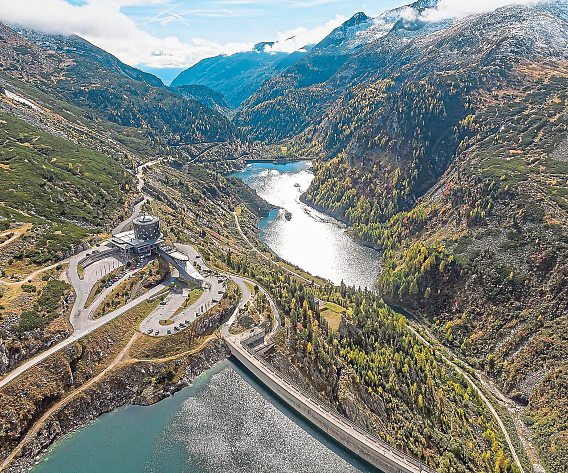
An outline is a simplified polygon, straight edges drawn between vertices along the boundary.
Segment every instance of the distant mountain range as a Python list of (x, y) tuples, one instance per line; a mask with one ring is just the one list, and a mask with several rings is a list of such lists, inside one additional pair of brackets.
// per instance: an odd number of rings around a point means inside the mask
[(231, 55), (221, 55), (203, 60), (179, 74), (172, 82), (171, 86), (176, 87), (184, 85), (203, 85), (223, 94), (232, 108), (236, 108), (258, 90), (265, 80), (285, 70), (305, 55), (305, 50), (290, 53), (277, 51), (273, 51), (274, 42), (263, 42), (256, 45), (252, 51), (242, 52)]
[[(232, 108), (237, 108), (257, 91), (265, 81), (286, 71), (298, 62), (302, 62), (308, 68), (314, 67), (312, 80), (319, 81), (324, 80), (338, 68), (348, 55), (360, 46), (386, 34), (393, 28), (405, 28), (401, 15), (409, 7), (400, 7), (372, 19), (363, 13), (358, 13), (337, 28), (317, 45), (306, 45), (296, 52), (281, 52), (288, 49), (284, 43), (295, 38), (278, 42), (263, 42), (256, 44), (252, 50), (228, 55), (221, 55), (203, 60), (180, 73), (172, 82), (171, 86), (190, 85), (204, 85), (223, 94)], [(419, 12), (436, 5), (436, 0), (420, 0), (410, 6)], [(311, 57), (313, 62), (306, 61), (307, 56)]]
[[(568, 376), (568, 155), (568, 5), (564, 0), (509, 6), (463, 18), (431, 21), (428, 11), (439, 3), (435, 0), (421, 0), (372, 18), (359, 12), (317, 44), (292, 53), (281, 52), (274, 43), (260, 43), (251, 51), (206, 59), (180, 74), (168, 88), (157, 77), (129, 66), (81, 38), (15, 31), (0, 23), (0, 121), (4, 146), (0, 163), (0, 211), (9, 214), (15, 208), (59, 222), (73, 222), (80, 237), (89, 222), (99, 225), (108, 213), (117, 212), (132, 179), (124, 170), (132, 168), (133, 156), (172, 156), (181, 167), (195, 156), (212, 153), (218, 171), (233, 166), (227, 148), (244, 153), (246, 146), (287, 147), (291, 156), (311, 156), (315, 177), (303, 200), (349, 224), (354, 236), (383, 252), (383, 270), (377, 287), (382, 298), (426, 320), (433, 333), (463, 359), (495, 380), (515, 402), (548, 472), (568, 472), (566, 441)], [(439, 455), (445, 471), (471, 471), (456, 444)], [(495, 450), (484, 471), (514, 472), (510, 464), (504, 467)], [(350, 346), (349, 336), (340, 330), (340, 347)], [(63, 211), (59, 204), (64, 194), (71, 205)], [(373, 334), (364, 332), (370, 346), (375, 344)], [(102, 185), (88, 187), (89, 178)]]

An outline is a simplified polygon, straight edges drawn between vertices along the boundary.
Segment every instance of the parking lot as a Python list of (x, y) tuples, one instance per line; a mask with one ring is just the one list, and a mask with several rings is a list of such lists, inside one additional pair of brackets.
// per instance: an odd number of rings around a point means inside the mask
[[(186, 286), (182, 288), (175, 289), (171, 288), (168, 294), (160, 304), (140, 325), (140, 330), (147, 335), (158, 336), (163, 336), (170, 335), (183, 330), (188, 327), (191, 323), (218, 303), (222, 298), (226, 290), (226, 279), (211, 275), (204, 280), (202, 288), (203, 292), (197, 300), (182, 310), (181, 309), (191, 293), (191, 288)], [(164, 325), (164, 321), (168, 321), (168, 325)]]

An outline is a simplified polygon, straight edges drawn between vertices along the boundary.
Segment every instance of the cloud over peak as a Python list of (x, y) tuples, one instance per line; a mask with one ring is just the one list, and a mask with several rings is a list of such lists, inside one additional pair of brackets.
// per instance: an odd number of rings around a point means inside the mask
[(489, 12), (501, 7), (512, 5), (531, 5), (543, 2), (545, 0), (477, 0), (468, 2), (461, 0), (439, 0), (436, 6), (424, 10), (421, 14), (409, 7), (403, 11), (402, 17), (407, 20), (414, 20), (418, 19), (428, 22), (435, 22), (448, 19), (460, 19), (470, 15)]
[[(204, 58), (222, 54), (232, 54), (236, 52), (251, 50), (255, 42), (220, 42), (197, 36), (186, 37), (183, 41), (177, 34), (168, 34), (168, 29), (164, 31), (165, 35), (152, 34), (149, 26), (156, 24), (169, 29), (171, 23), (177, 22), (183, 25), (185, 35), (192, 25), (186, 18), (211, 17), (222, 15), (229, 18), (236, 13), (228, 9), (232, 5), (256, 5), (256, 0), (218, 0), (205, 10), (201, 8), (187, 8), (183, 0), (19, 0), (0, 0), (0, 21), (48, 33), (77, 34), (129, 64), (146, 66), (150, 68), (185, 68)], [(273, 47), (275, 51), (292, 52), (321, 39), (346, 18), (338, 15), (326, 23), (312, 27), (300, 27), (275, 33), (278, 38)], [(144, 20), (137, 22), (124, 11), (132, 8), (146, 9), (156, 12)], [(306, 7), (300, 0), (286, 0), (293, 3), (295, 8)], [(308, 2), (326, 3), (333, 0), (308, 0)]]

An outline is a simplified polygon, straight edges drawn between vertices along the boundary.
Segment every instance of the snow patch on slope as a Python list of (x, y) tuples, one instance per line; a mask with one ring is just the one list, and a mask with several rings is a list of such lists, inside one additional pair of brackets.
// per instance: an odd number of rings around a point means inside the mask
[(13, 101), (17, 102), (30, 107), (35, 110), (40, 110), (40, 108), (32, 102), (8, 90), (4, 89), (4, 93), (6, 97)]
[(374, 42), (388, 35), (393, 33), (402, 38), (409, 38), (415, 36), (425, 36), (450, 26), (452, 21), (446, 20), (429, 24), (419, 20), (420, 15), (427, 9), (433, 8), (438, 4), (438, 0), (420, 0), (411, 4), (392, 9), (385, 12), (372, 19), (368, 24), (367, 28), (357, 32), (356, 36), (351, 42), (351, 46), (354, 47)]

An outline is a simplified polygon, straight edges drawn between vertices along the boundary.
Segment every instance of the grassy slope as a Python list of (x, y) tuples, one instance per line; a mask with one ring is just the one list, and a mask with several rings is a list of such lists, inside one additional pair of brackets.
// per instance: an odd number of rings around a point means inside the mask
[(4, 144), (0, 150), (0, 214), (5, 218), (30, 221), (40, 227), (44, 226), (48, 229), (37, 236), (35, 249), (27, 255), (37, 263), (41, 263), (57, 259), (67, 247), (82, 240), (89, 234), (107, 225), (109, 216), (124, 203), (125, 193), (132, 180), (115, 159), (102, 153), (85, 148), (44, 132), (9, 114), (1, 113), (0, 141)]

